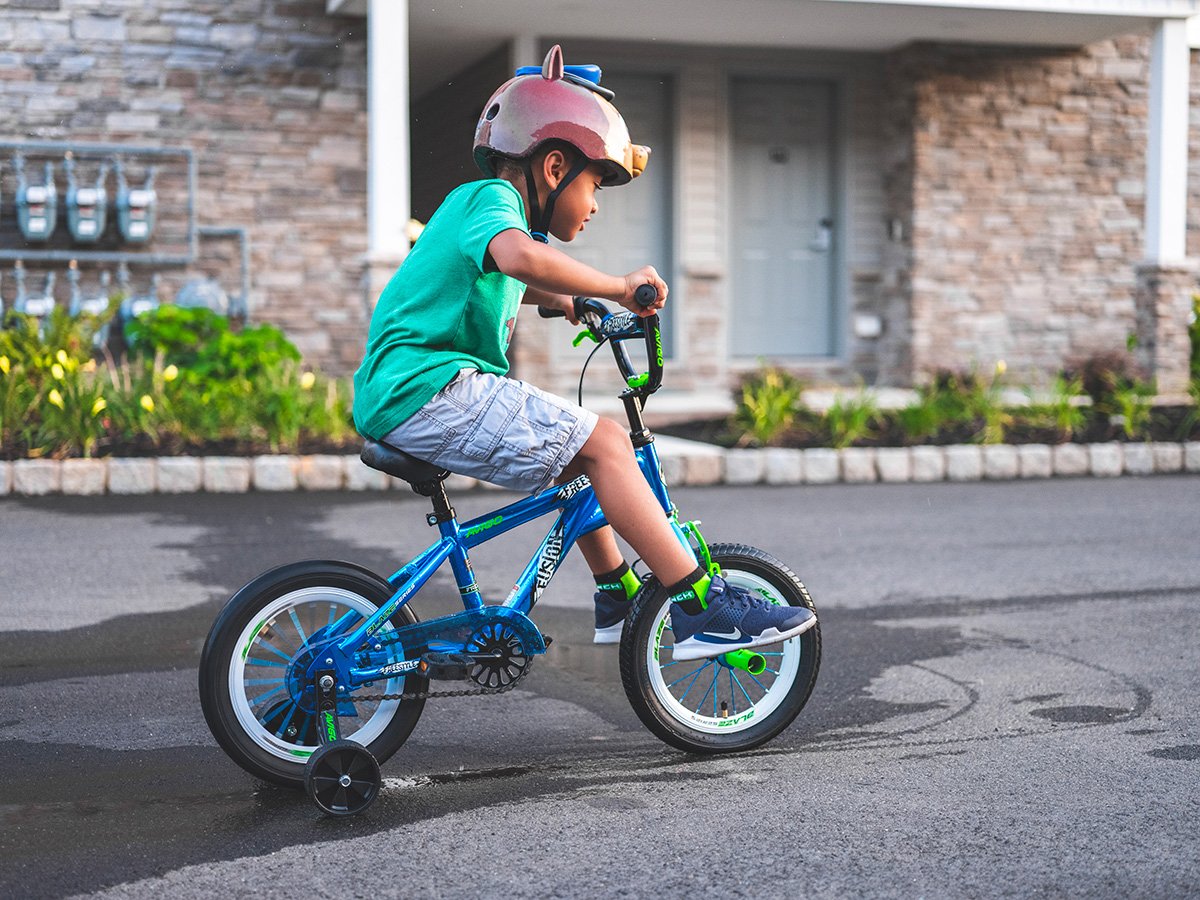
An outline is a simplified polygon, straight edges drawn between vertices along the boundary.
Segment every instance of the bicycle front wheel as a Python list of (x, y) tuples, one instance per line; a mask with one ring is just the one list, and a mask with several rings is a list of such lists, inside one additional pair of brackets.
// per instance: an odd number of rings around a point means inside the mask
[[(640, 720), (660, 739), (681, 750), (707, 754), (743, 751), (755, 748), (774, 738), (795, 719), (810, 697), (819, 668), (821, 644), (819, 623), (794, 639), (755, 650), (765, 659), (765, 668), (756, 674), (733, 663), (728, 655), (699, 660), (675, 660), (670, 619), (671, 601), (652, 577), (642, 586), (626, 624), (620, 648), (621, 674), (627, 695)], [(709, 547), (713, 561), (719, 565), (726, 581), (764, 597), (772, 603), (815, 608), (806, 588), (786, 566), (762, 551), (744, 545), (716, 544)]]

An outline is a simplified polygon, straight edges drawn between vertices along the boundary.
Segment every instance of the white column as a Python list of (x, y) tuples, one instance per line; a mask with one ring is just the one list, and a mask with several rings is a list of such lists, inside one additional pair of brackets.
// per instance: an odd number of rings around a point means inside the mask
[(1189, 52), (1186, 20), (1160, 20), (1155, 30), (1151, 49), (1145, 221), (1145, 256), (1148, 264), (1180, 263), (1186, 256), (1186, 225), (1188, 128)]
[(531, 65), (540, 65), (542, 61), (542, 56), (538, 54), (538, 39), (532, 35), (525, 34), (512, 37), (510, 44), (510, 76), (517, 67)]
[(368, 0), (368, 259), (372, 262), (394, 262), (404, 258), (409, 246), (405, 230), (410, 216), (409, 51), (408, 0)]

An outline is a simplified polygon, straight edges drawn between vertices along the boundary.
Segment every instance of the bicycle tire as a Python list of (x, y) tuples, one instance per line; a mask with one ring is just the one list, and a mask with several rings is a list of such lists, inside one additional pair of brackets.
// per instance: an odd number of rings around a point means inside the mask
[[(319, 744), (315, 736), (315, 715), (310, 728), (303, 705), (297, 702), (289, 682), (291, 661), (312, 650), (307, 644), (314, 631), (308, 627), (318, 614), (330, 623), (350, 609), (365, 618), (385, 603), (395, 591), (384, 578), (351, 563), (314, 560), (284, 565), (256, 577), (231, 598), (216, 619), (204, 647), (199, 667), (199, 692), (208, 728), (231, 759), (252, 775), (283, 786), (303, 789), (306, 763)], [(343, 738), (352, 738), (364, 745), (381, 765), (408, 739), (423, 710), (424, 700), (386, 701), (355, 705), (352, 693), (346, 701), (354, 716), (339, 715)], [(385, 693), (427, 691), (428, 680), (411, 674), (388, 680)], [(416, 623), (416, 614), (406, 604), (389, 617), (391, 628)], [(250, 655), (253, 646), (265, 648), (262, 658)], [(273, 628), (278, 618), (283, 618), (282, 628)], [(264, 707), (273, 694), (279, 699)]]
[[(773, 739), (794, 721), (811, 696), (820, 665), (821, 643), (819, 623), (802, 634), (783, 643), (757, 650), (778, 666), (766, 687), (757, 677), (721, 663), (720, 658), (675, 662), (665, 641), (669, 629), (669, 597), (651, 575), (636, 596), (620, 644), (620, 666), (623, 685), (631, 705), (643, 724), (662, 741), (680, 750), (703, 754), (733, 753), (753, 749)], [(714, 544), (710, 546), (711, 559), (720, 566), (727, 581), (755, 591), (775, 602), (816, 609), (807, 589), (791, 570), (766, 552), (741, 544)], [(703, 685), (713, 677), (701, 703), (693, 710), (687, 696), (696, 684)], [(663, 672), (674, 666), (683, 667), (671, 673), (671, 682)], [(712, 716), (707, 710), (711, 694)], [(728, 699), (718, 702), (724, 692)]]

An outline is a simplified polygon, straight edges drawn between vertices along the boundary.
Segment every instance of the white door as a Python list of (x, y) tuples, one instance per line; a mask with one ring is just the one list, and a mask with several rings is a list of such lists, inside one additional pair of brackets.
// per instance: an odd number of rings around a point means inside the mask
[[(614, 103), (627, 122), (633, 142), (650, 146), (652, 153), (646, 171), (627, 185), (603, 189), (597, 195), (599, 212), (574, 241), (561, 247), (570, 255), (607, 273), (623, 274), (645, 265), (653, 265), (670, 284), (672, 275), (672, 179), (673, 159), (672, 92), (670, 80), (660, 76), (605, 73), (601, 83), (615, 92)], [(664, 317), (664, 351), (669, 356), (673, 345), (669, 324), (673, 316)]]
[(778, 357), (828, 357), (836, 354), (833, 127), (833, 85), (824, 82), (745, 80), (732, 83), (731, 112), (733, 134), (731, 235), (733, 263), (731, 286), (730, 350), (733, 358)]

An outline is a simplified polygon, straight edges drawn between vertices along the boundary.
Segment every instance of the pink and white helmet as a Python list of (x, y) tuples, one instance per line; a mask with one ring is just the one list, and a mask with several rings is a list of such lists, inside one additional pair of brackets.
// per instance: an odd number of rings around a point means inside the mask
[(492, 177), (496, 175), (492, 159), (497, 155), (517, 159), (529, 158), (545, 141), (557, 140), (569, 143), (589, 160), (603, 164), (607, 171), (601, 183), (605, 186), (626, 184), (645, 169), (651, 148), (632, 144), (627, 127), (621, 115), (609, 100), (612, 94), (586, 79), (565, 71), (561, 48), (555, 44), (546, 56), (540, 74), (519, 74), (498, 88), (485, 106), (474, 136), (474, 159), (480, 170)]

